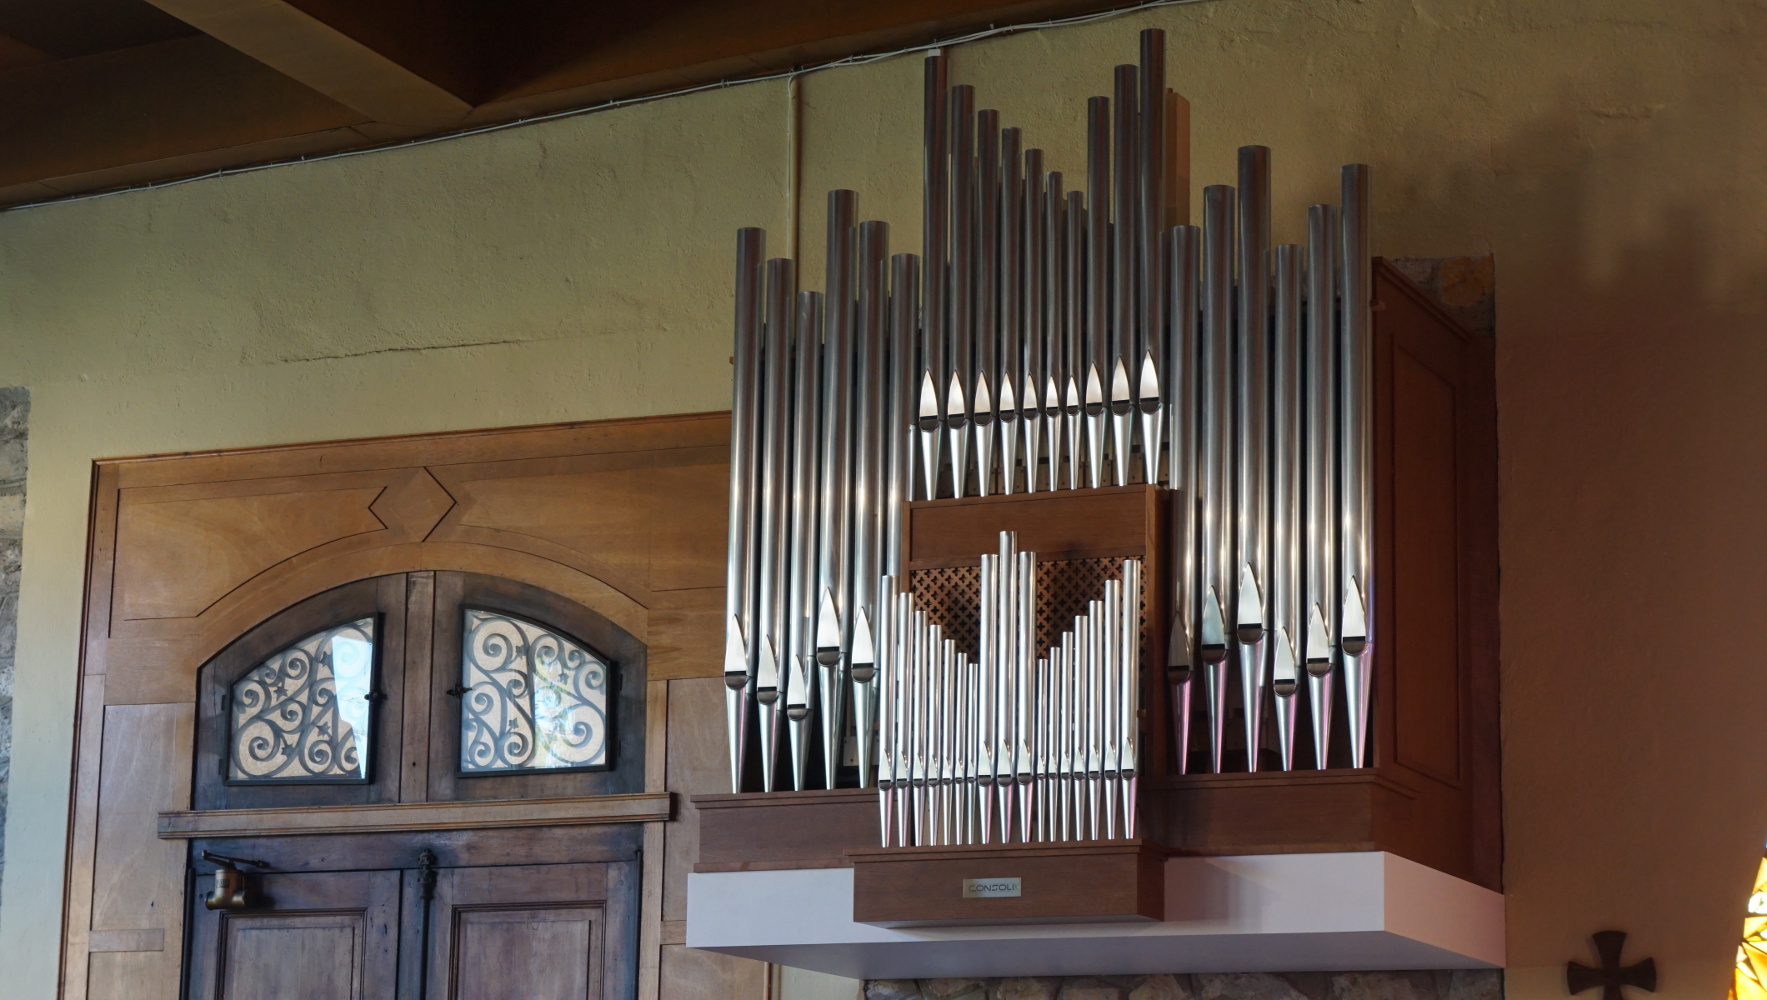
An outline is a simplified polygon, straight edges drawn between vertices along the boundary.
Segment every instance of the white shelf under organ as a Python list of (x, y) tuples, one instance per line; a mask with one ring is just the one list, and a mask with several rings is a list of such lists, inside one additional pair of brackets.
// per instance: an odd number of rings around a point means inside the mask
[(1501, 894), (1382, 851), (1170, 858), (1164, 863), (1164, 919), (1144, 922), (1000, 924), (886, 927), (854, 921), (854, 869), (844, 867), (696, 873), (689, 875), (687, 946), (854, 978), (901, 978), (1115, 975), (1199, 972), (1296, 972), (1498, 968), (1504, 965), (1504, 902)]

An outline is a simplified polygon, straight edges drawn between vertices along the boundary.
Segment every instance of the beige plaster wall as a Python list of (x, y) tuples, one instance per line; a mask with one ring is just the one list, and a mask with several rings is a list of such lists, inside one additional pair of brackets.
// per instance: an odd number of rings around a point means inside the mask
[[(1146, 23), (1167, 28), (1172, 81), (1194, 101), (1195, 183), (1231, 182), (1234, 146), (1251, 141), (1275, 148), (1278, 238), (1298, 239), (1304, 204), (1335, 197), (1335, 166), (1352, 159), (1375, 165), (1377, 252), (1395, 257), (1494, 252), (1498, 261), (1507, 859), (1512, 996), (1562, 996), (1562, 962), (1587, 956), (1587, 933), (1609, 926), (1631, 931), (1633, 954), (1657, 957), (1665, 997), (1710, 998), (1723, 990), (1742, 905), (1767, 827), (1766, 683), (1760, 661), (1767, 352), (1767, 61), (1767, 5), (1705, 0), (1220, 0), (961, 47), (953, 69), (1079, 182), (1082, 97), (1103, 90)], [(836, 184), (858, 187), (862, 214), (890, 220), (898, 249), (918, 247), (918, 61), (906, 58), (802, 79), (796, 127), (785, 83), (752, 85), (488, 136), (0, 216), (0, 383), (29, 385), (34, 407), (0, 963), (8, 997), (47, 998), (52, 989), (89, 461), (98, 456), (714, 408), (727, 403), (728, 248), (737, 225), (765, 225), (787, 246), (795, 175), (805, 266), (821, 260), (822, 192)]]

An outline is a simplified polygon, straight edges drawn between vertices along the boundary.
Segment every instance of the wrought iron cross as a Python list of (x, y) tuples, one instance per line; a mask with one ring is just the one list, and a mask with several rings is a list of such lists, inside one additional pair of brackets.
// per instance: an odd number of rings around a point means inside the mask
[(1648, 958), (1629, 966), (1622, 967), (1620, 963), (1626, 935), (1623, 931), (1607, 930), (1595, 933), (1592, 937), (1601, 963), (1599, 968), (1593, 968), (1574, 961), (1567, 963), (1566, 976), (1567, 988), (1571, 994), (1577, 994), (1596, 986), (1602, 987), (1602, 1000), (1624, 1000), (1622, 987), (1630, 986), (1650, 992), (1655, 992), (1657, 977), (1654, 959)]

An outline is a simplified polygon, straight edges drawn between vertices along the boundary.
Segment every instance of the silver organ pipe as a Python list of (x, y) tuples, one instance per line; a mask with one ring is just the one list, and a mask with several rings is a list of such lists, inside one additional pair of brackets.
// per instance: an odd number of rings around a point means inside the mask
[(1110, 292), (1111, 146), (1110, 98), (1095, 97), (1088, 99), (1087, 178), (1084, 261), (1085, 285), (1084, 291), (1086, 358), (1079, 374), (1086, 428), (1087, 484), (1094, 488), (1104, 485), (1105, 440), (1108, 422), (1108, 399), (1105, 387), (1111, 368)]
[(1300, 532), (1302, 525), (1300, 356), (1303, 248), (1286, 243), (1275, 248), (1271, 370), (1270, 541), (1269, 628), (1272, 704), (1281, 770), (1293, 770), (1301, 657), (1299, 641), (1301, 595)]
[(1169, 459), (1167, 483), (1173, 494), (1172, 622), (1167, 644), (1167, 683), (1170, 690), (1174, 765), (1178, 774), (1188, 772), (1193, 683), (1199, 663), (1196, 637), (1204, 591), (1197, 546), (1203, 509), (1199, 493), (1198, 444), (1199, 395), (1198, 292), (1197, 284), (1201, 231), (1193, 225), (1174, 226), (1170, 233), (1168, 286), (1170, 294), (1164, 385), (1173, 402), (1167, 406)]
[(886, 346), (888, 330), (888, 227), (884, 222), (866, 221), (857, 229), (857, 393), (853, 427), (852, 560), (851, 595), (854, 642), (850, 648), (850, 673), (855, 727), (855, 750), (860, 787), (869, 787), (875, 767), (872, 734), (876, 725), (877, 691), (874, 683), (879, 603), (882, 597), (883, 552), (885, 520), (883, 501), (886, 485), (885, 422), (888, 411), (888, 375)]
[(856, 194), (848, 190), (835, 190), (828, 197), (827, 282), (824, 309), (821, 491), (818, 542), (818, 586), (815, 652), (819, 670), (819, 711), (826, 787), (835, 787), (841, 756), (847, 661), (852, 623), (851, 581), (852, 495), (855, 488), (851, 446), (854, 349), (853, 330), (855, 316), (853, 251), (855, 238)]
[(952, 193), (951, 222), (951, 282), (949, 355), (951, 376), (947, 390), (947, 423), (953, 496), (967, 496), (972, 396), (974, 385), (976, 284), (975, 131), (974, 87), (962, 85), (950, 88), (949, 119), (951, 160), (950, 173)]
[(976, 157), (973, 176), (975, 244), (974, 377), (970, 384), (973, 397), (973, 419), (977, 477), (977, 495), (985, 496), (992, 492), (993, 466), (996, 438), (996, 407), (1001, 391), (999, 360), (1001, 261), (999, 112), (985, 109), (976, 113)]
[(741, 791), (747, 747), (749, 709), (756, 663), (753, 644), (755, 603), (753, 585), (757, 521), (754, 499), (759, 438), (762, 278), (761, 261), (764, 254), (764, 233), (757, 228), (739, 229), (736, 252), (735, 309), (733, 352), (733, 401), (731, 423), (731, 500), (729, 505), (725, 668), (727, 748), (732, 790)]
[(996, 344), (998, 379), (996, 397), (999, 418), (1000, 492), (1012, 494), (1019, 479), (1017, 471), (1022, 403), (1026, 308), (1024, 293), (1025, 221), (1022, 164), (1022, 133), (1015, 127), (1000, 131), (1000, 157), (998, 186), (999, 270), (999, 319)]
[[(725, 680), (732, 789), (834, 787), (850, 730), (860, 786), (877, 786), (879, 837), (887, 844), (1006, 844), (1134, 836), (1140, 776), (1190, 766), (1193, 729), (1213, 771), (1257, 770), (1267, 737), (1282, 768), (1331, 765), (1333, 706), (1343, 701), (1350, 765), (1369, 765), (1372, 676), (1372, 338), (1368, 168), (1344, 167), (1341, 204), (1309, 208), (1306, 246), (1271, 247), (1269, 150), (1242, 147), (1236, 184), (1205, 188), (1201, 227), (1182, 225), (1181, 153), (1159, 31), (1143, 33), (1139, 63), (1115, 68), (1112, 96), (1087, 100), (1086, 185), (1076, 190), (967, 86), (949, 87), (943, 55), (926, 60), (923, 253), (888, 255), (886, 225), (859, 221), (854, 192), (830, 192), (825, 290), (800, 292), (791, 260), (763, 261), (764, 234), (743, 229), (737, 247)], [(1169, 637), (1164, 664), (1141, 664), (1143, 567), (1127, 559), (1070, 620), (1039, 637), (1039, 576), (1050, 572), (1007, 531), (980, 560), (975, 647), (957, 641), (970, 630), (919, 605), (903, 556), (910, 500), (1123, 486), (1140, 481), (1171, 490), (1171, 605), (1147, 614)], [(1141, 745), (1140, 701), (1158, 694), (1170, 719), (1171, 746)]]
[(1342, 167), (1340, 203), (1340, 307), (1341, 311), (1338, 452), (1338, 474), (1342, 603), (1339, 636), (1352, 768), (1368, 765), (1367, 744), (1373, 664), (1371, 650), (1374, 634), (1375, 582), (1372, 578), (1372, 374), (1373, 370), (1371, 253), (1369, 241), (1369, 173), (1367, 165), (1353, 164)]
[(917, 352), (917, 335), (919, 319), (919, 260), (914, 254), (893, 255), (889, 283), (889, 371), (888, 407), (880, 431), (886, 449), (887, 479), (883, 501), (884, 534), (883, 545), (883, 573), (901, 578), (901, 551), (906, 504), (911, 499), (914, 470)]
[(1196, 638), (1199, 662), (1203, 665), (1211, 767), (1216, 774), (1224, 771), (1227, 718), (1228, 625), (1234, 573), (1233, 548), (1234, 519), (1231, 387), (1232, 361), (1232, 225), (1234, 188), (1216, 185), (1205, 188), (1203, 205), (1201, 322), (1198, 401), (1199, 433), (1198, 491), (1202, 510), (1199, 523), (1200, 604)]
[(762, 360), (761, 398), (765, 401), (759, 478), (760, 542), (757, 556), (759, 609), (755, 625), (760, 649), (755, 681), (755, 697), (760, 706), (760, 755), (763, 790), (771, 791), (775, 780), (781, 716), (779, 698), (782, 685), (781, 655), (787, 650), (788, 533), (790, 460), (789, 415), (793, 393), (791, 356), (795, 299), (795, 263), (787, 258), (769, 259), (765, 267), (765, 337)]
[(1138, 186), (1136, 239), (1138, 254), (1137, 357), (1131, 359), (1132, 372), (1138, 364), (1136, 404), (1142, 419), (1142, 480), (1148, 483), (1158, 482), (1163, 426), (1161, 379), (1163, 369), (1169, 301), (1166, 288), (1169, 275), (1165, 259), (1167, 244), (1167, 99), (1165, 72), (1165, 38), (1162, 29), (1147, 29), (1140, 37), (1140, 79), (1137, 181)]
[(947, 322), (949, 191), (947, 141), (947, 64), (943, 53), (930, 56), (924, 63), (924, 93), (923, 260), (922, 339), (921, 362), (924, 379), (915, 379), (916, 384), (928, 380), (933, 390), (928, 399), (934, 411), (931, 432), (921, 436), (923, 479), (921, 499), (937, 497), (940, 442), (937, 427), (943, 422), (938, 402), (948, 376), (945, 357), (948, 334)]
[(1139, 173), (1136, 149), (1138, 134), (1138, 67), (1126, 64), (1116, 67), (1112, 138), (1113, 168), (1113, 211), (1110, 229), (1110, 350), (1105, 374), (1109, 384), (1109, 409), (1111, 416), (1112, 471), (1115, 485), (1124, 486), (1130, 483), (1132, 441), (1137, 399), (1132, 387), (1131, 373), (1138, 375), (1137, 299), (1138, 269), (1136, 265)]
[(786, 711), (789, 728), (793, 788), (806, 788), (806, 769), (812, 741), (806, 727), (813, 702), (814, 683), (818, 674), (813, 639), (815, 624), (818, 571), (815, 546), (803, 540), (813, 539), (818, 528), (821, 365), (822, 292), (799, 292), (793, 364), (794, 397), (792, 407), (789, 530), (788, 542), (789, 602), (784, 664), (787, 677)]
[[(1064, 320), (1065, 362), (1062, 386), (1064, 422), (1066, 434), (1066, 481), (1068, 489), (1079, 489), (1084, 482), (1086, 439), (1084, 403), (1080, 388), (1085, 384), (1087, 349), (1084, 331), (1086, 324), (1086, 245), (1087, 217), (1083, 192), (1068, 192), (1063, 208), (1064, 226), (1062, 253), (1065, 271), (1065, 316)], [(1051, 191), (1059, 189), (1059, 174), (1052, 174)]]
[(1335, 441), (1337, 376), (1337, 216), (1333, 205), (1311, 205), (1308, 216), (1306, 316), (1304, 367), (1306, 446), (1304, 450), (1305, 500), (1304, 524), (1307, 540), (1302, 549), (1307, 590), (1305, 656), (1314, 764), (1320, 770), (1329, 766), (1334, 699), (1333, 672), (1338, 657), (1333, 645), (1339, 598)]
[(1231, 619), (1235, 633), (1248, 771), (1258, 770), (1269, 670), (1265, 603), (1269, 586), (1268, 410), (1269, 294), (1268, 252), (1270, 183), (1268, 147), (1249, 146), (1239, 149), (1239, 207), (1235, 414), (1234, 435), (1237, 451), (1236, 599)]
[(1022, 242), (1020, 289), (1021, 294), (1020, 395), (1021, 423), (1024, 445), (1024, 491), (1036, 492), (1044, 480), (1040, 471), (1044, 441), (1053, 442), (1045, 433), (1044, 401), (1049, 330), (1046, 226), (1048, 216), (1044, 184), (1042, 150), (1031, 149), (1024, 152), (1024, 170), (1021, 184), (1022, 218), (1019, 235)]

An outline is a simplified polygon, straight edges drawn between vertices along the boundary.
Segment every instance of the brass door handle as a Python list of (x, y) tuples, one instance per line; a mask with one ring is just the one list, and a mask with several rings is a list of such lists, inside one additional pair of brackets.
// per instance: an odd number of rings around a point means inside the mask
[(236, 911), (248, 909), (251, 901), (245, 873), (236, 866), (241, 864), (259, 868), (270, 868), (269, 864), (263, 861), (222, 856), (205, 850), (201, 852), (202, 859), (215, 862), (219, 865), (214, 873), (214, 888), (204, 898), (205, 908), (212, 910)]

